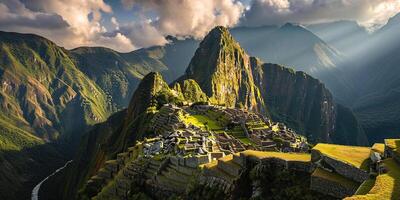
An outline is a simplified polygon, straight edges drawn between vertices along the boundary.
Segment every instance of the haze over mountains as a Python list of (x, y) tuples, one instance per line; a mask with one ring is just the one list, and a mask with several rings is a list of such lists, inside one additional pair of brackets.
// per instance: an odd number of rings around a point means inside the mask
[[(370, 33), (354, 22), (343, 21), (305, 26), (288, 23), (282, 26), (242, 27), (230, 29), (231, 35), (225, 28), (217, 27), (203, 40), (167, 38), (171, 42), (166, 45), (140, 49), (129, 53), (120, 53), (111, 49), (99, 47), (83, 47), (67, 50), (40, 36), (6, 32), (0, 32), (0, 79), (1, 83), (0, 100), (0, 159), (0, 186), (0, 197), (4, 199), (18, 199), (21, 191), (27, 196), (32, 185), (42, 176), (41, 169), (50, 170), (72, 155), (81, 136), (90, 130), (84, 137), (80, 151), (90, 150), (79, 159), (85, 160), (82, 174), (94, 169), (91, 164), (104, 161), (104, 155), (112, 155), (145, 133), (131, 129), (135, 126), (129, 123), (147, 107), (151, 97), (141, 96), (152, 90), (166, 90), (169, 96), (178, 86), (169, 88), (168, 83), (178, 84), (184, 99), (203, 100), (205, 94), (211, 102), (258, 111), (286, 124), (314, 142), (331, 142), (343, 144), (366, 145), (390, 137), (399, 137), (400, 127), (400, 75), (400, 53), (400, 15), (396, 15), (380, 30)], [(107, 144), (106, 151), (91, 145)], [(83, 180), (72, 180), (68, 183), (81, 185)], [(188, 89), (197, 91), (190, 95)], [(75, 186), (68, 185), (74, 193)], [(156, 74), (147, 75), (151, 72), (161, 72)], [(132, 136), (133, 131), (141, 134)], [(83, 178), (88, 179), (88, 174), (84, 174)], [(81, 166), (75, 166), (79, 171)]]

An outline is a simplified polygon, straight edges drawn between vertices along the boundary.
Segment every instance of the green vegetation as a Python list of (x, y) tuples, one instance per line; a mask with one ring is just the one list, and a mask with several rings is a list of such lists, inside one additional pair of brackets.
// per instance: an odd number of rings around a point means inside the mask
[(181, 118), (185, 124), (191, 124), (198, 127), (205, 129), (212, 130), (221, 130), (222, 128), (219, 123), (205, 115), (188, 115), (184, 116), (181, 116)]
[(356, 195), (345, 199), (348, 200), (371, 200), (388, 199), (395, 200), (400, 199), (400, 168), (399, 164), (394, 161), (394, 160), (390, 158), (383, 161), (384, 165), (388, 168), (388, 172), (380, 175), (376, 177), (375, 183), (371, 189), (367, 194), (363, 195)]
[(369, 158), (371, 150), (370, 148), (366, 147), (347, 146), (343, 145), (339, 145), (327, 144), (319, 143), (312, 149), (318, 151), (322, 154), (329, 157), (340, 161), (351, 165), (360, 169), (368, 170), (369, 168)]
[(3, 151), (17, 150), (21, 150), (24, 148), (32, 147), (36, 145), (42, 144), (45, 142), (39, 138), (31, 133), (24, 130), (20, 127), (16, 125), (11, 121), (7, 118), (3, 117), (0, 113), (0, 150)]
[(312, 176), (318, 177), (329, 181), (334, 182), (344, 187), (349, 188), (356, 188), (358, 187), (358, 183), (355, 182), (340, 175), (335, 173), (329, 172), (320, 168), (318, 168), (313, 172)]
[(204, 50), (205, 53), (196, 52), (190, 63), (186, 74), (178, 80), (180, 81), (192, 79), (196, 81), (207, 95), (210, 97), (209, 102), (215, 105), (223, 105), (230, 107), (256, 108), (258, 102), (263, 102), (257, 92), (257, 89), (253, 80), (249, 57), (246, 53), (234, 39), (226, 27), (215, 27), (204, 39), (199, 48)]
[(183, 96), (186, 101), (195, 102), (206, 102), (208, 101), (208, 97), (207, 96), (202, 90), (195, 80), (191, 79), (190, 79), (183, 81), (183, 87), (181, 88)]
[(261, 151), (247, 150), (241, 153), (248, 157), (254, 157), (258, 159), (271, 158), (276, 158), (288, 161), (294, 161), (311, 162), (311, 156), (310, 154), (300, 153), (289, 153), (275, 152)]
[(393, 149), (393, 151), (400, 153), (400, 139), (385, 139), (385, 144), (386, 144), (388, 148)]
[(374, 179), (370, 178), (363, 182), (357, 190), (355, 194), (356, 195), (364, 195), (368, 193), (372, 188), (375, 185), (376, 179)]

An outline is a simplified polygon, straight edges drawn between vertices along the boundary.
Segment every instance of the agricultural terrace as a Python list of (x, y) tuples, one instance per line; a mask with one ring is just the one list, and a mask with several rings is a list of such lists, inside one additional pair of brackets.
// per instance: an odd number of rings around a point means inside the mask
[(393, 149), (393, 151), (400, 153), (400, 139), (387, 139), (385, 140), (385, 144), (386, 144), (388, 148)]
[(339, 145), (327, 144), (319, 143), (312, 149), (318, 151), (322, 154), (329, 157), (337, 160), (351, 165), (360, 169), (367, 170), (369, 169), (369, 158), (371, 150), (369, 147), (363, 147), (351, 146)]
[(382, 174), (376, 177), (375, 183), (371, 189), (367, 194), (363, 195), (357, 195), (349, 197), (344, 200), (379, 200), (381, 199), (396, 200), (400, 199), (400, 168), (399, 164), (395, 162), (392, 158), (390, 158), (383, 161), (385, 165), (388, 170), (388, 173)]
[(375, 143), (372, 147), (371, 149), (376, 152), (380, 153), (382, 155), (384, 154), (385, 146), (383, 143)]
[(285, 153), (279, 152), (265, 151), (261, 151), (247, 150), (243, 152), (240, 153), (248, 157), (254, 157), (258, 159), (271, 158), (276, 158), (281, 159), (287, 161), (295, 161), (310, 162), (311, 160), (311, 156), (310, 154), (302, 153)]
[(222, 128), (222, 126), (216, 121), (205, 115), (184, 115), (186, 116), (181, 116), (182, 121), (186, 124), (190, 124), (198, 127), (203, 129), (214, 130), (221, 130)]

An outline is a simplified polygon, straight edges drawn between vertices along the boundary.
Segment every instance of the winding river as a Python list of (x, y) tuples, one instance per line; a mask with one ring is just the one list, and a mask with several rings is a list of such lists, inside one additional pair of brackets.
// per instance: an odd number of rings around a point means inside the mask
[(40, 182), (36, 185), (32, 191), (31, 200), (38, 200), (39, 198), (39, 196), (38, 196), (41, 185), (48, 179), (52, 176), (54, 175), (63, 169), (70, 163), (74, 160), (69, 160), (71, 161), (66, 162), (64, 166), (61, 167), (56, 170), (51, 174), (45, 178)]

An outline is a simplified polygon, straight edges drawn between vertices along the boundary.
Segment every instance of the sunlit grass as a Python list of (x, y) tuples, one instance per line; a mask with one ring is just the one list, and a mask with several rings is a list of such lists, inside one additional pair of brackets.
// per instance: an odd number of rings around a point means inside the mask
[(365, 195), (357, 195), (350, 197), (346, 198), (346, 200), (378, 200), (383, 199), (392, 200), (396, 200), (400, 199), (400, 168), (399, 164), (395, 162), (392, 158), (390, 158), (383, 161), (388, 170), (388, 173), (377, 176), (375, 183), (371, 190)]
[(362, 169), (367, 170), (369, 166), (369, 158), (371, 151), (371, 149), (367, 147), (363, 147), (349, 146), (341, 145), (325, 144), (321, 143), (316, 145), (313, 149), (318, 151), (324, 155), (325, 155), (334, 159), (344, 162), (360, 169)]
[(181, 118), (185, 124), (191, 124), (198, 127), (203, 128), (208, 127), (208, 129), (213, 130), (217, 130), (222, 129), (221, 125), (220, 125), (216, 122), (217, 121), (212, 119), (207, 116), (203, 115), (189, 115), (181, 117)]
[(397, 152), (400, 153), (400, 139), (385, 139), (385, 144), (391, 149), (392, 149)]
[(374, 151), (379, 153), (383, 155), (384, 154), (385, 146), (384, 144), (380, 143), (376, 143), (372, 146), (372, 150), (374, 150)]
[(265, 151), (261, 151), (247, 150), (243, 152), (241, 152), (241, 153), (249, 157), (255, 157), (259, 159), (270, 158), (276, 158), (288, 161), (297, 161), (310, 162), (311, 160), (311, 156), (310, 154), (302, 153), (285, 153), (279, 152)]

